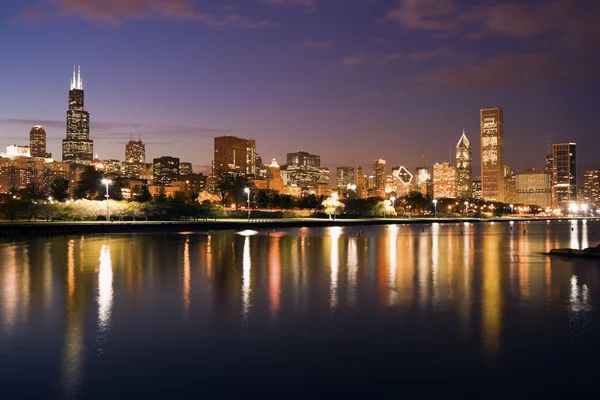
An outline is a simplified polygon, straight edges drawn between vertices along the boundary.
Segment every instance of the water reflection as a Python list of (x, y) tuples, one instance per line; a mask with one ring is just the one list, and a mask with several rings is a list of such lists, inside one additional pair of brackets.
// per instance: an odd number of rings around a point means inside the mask
[(242, 317), (244, 322), (247, 323), (248, 318), (248, 314), (250, 306), (251, 274), (251, 267), (250, 244), (250, 237), (246, 235), (244, 242), (243, 256), (243, 260), (242, 293)]
[[(487, 368), (504, 360), (502, 351), (516, 346), (510, 344), (525, 321), (535, 320), (519, 337), (537, 333), (526, 346), (562, 327), (563, 335), (580, 340), (594, 328), (600, 281), (594, 261), (555, 259), (540, 254), (553, 247), (587, 247), (599, 223), (590, 220), (585, 223), (515, 224), (512, 231), (509, 224), (444, 224), (350, 228), (301, 229), (243, 237), (229, 231), (198, 235), (138, 235), (40, 238), (21, 244), (0, 244), (0, 355), (4, 365), (24, 359), (54, 367), (65, 397), (79, 397), (91, 381), (87, 373), (105, 372), (140, 355), (140, 339), (163, 344), (174, 353), (216, 345), (222, 339), (239, 351), (238, 335), (257, 336), (265, 343), (300, 334), (307, 346), (331, 333), (354, 340), (356, 332), (404, 349), (407, 336), (420, 338), (410, 345), (433, 361), (440, 347), (424, 345), (443, 334), (449, 350), (458, 349)], [(38, 339), (42, 317), (45, 353), (29, 348)], [(156, 345), (159, 357), (172, 357)], [(15, 346), (1, 346), (6, 340), (18, 341)], [(113, 355), (116, 347), (123, 355)]]
[(101, 248), (99, 261), (100, 263), (98, 277), (98, 332), (106, 331), (109, 328), (113, 302), (113, 274), (110, 249), (110, 244), (103, 244)]
[(183, 294), (184, 314), (186, 317), (189, 316), (190, 302), (190, 287), (191, 283), (190, 260), (190, 241), (189, 237), (187, 237), (184, 245), (183, 264)]

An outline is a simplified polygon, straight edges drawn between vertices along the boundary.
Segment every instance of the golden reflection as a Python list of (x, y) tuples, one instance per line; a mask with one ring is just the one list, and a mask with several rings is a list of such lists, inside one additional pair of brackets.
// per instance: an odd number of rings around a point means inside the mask
[(44, 261), (45, 259), (44, 268), (43, 280), (44, 294), (44, 309), (45, 313), (48, 313), (52, 305), (53, 298), (52, 285), (53, 287), (52, 266), (52, 241), (46, 244), (45, 248)]
[(396, 304), (398, 295), (397, 290), (397, 284), (396, 280), (397, 270), (397, 245), (398, 233), (399, 229), (397, 225), (391, 225), (388, 230), (389, 250), (388, 258), (389, 266), (389, 277), (388, 290), (389, 296), (388, 305), (392, 306)]
[(75, 263), (74, 250), (75, 244), (74, 240), (69, 240), (68, 244), (67, 253), (67, 282), (68, 294), (70, 300), (74, 294), (75, 288)]
[(435, 224), (431, 229), (432, 233), (432, 246), (431, 263), (432, 285), (432, 294), (433, 302), (436, 303), (439, 301), (439, 284), (438, 280), (439, 268), (439, 234), (440, 228), (439, 224)]
[(268, 283), (270, 310), (272, 318), (276, 317), (280, 307), (280, 296), (281, 274), (280, 245), (280, 237), (271, 237), (268, 254), (269, 283)]
[(349, 306), (354, 306), (356, 303), (356, 289), (357, 281), (358, 265), (357, 240), (356, 238), (350, 238), (348, 242), (347, 265), (348, 266), (347, 273), (347, 300)]
[(207, 271), (206, 275), (209, 277), (213, 276), (212, 275), (212, 235), (209, 234), (207, 238), (206, 251), (206, 265)]
[(184, 310), (184, 314), (186, 317), (189, 315), (190, 303), (190, 284), (191, 280), (190, 271), (190, 251), (189, 249), (190, 245), (190, 241), (189, 237), (187, 237), (184, 245), (183, 264), (183, 294)]
[(518, 282), (520, 294), (523, 298), (528, 298), (530, 294), (529, 285), (529, 265), (528, 258), (530, 254), (529, 237), (528, 233), (521, 233), (519, 239), (519, 258), (517, 261)]
[(342, 227), (330, 227), (329, 230), (329, 237), (331, 242), (330, 263), (331, 272), (330, 279), (330, 307), (332, 310), (336, 308), (337, 302), (337, 297), (339, 266), (339, 239), (341, 235), (342, 231)]
[(2, 273), (1, 285), (2, 291), (2, 309), (3, 331), (6, 333), (11, 333), (16, 323), (16, 318), (18, 306), (19, 298), (17, 278), (17, 270), (16, 249), (14, 245), (9, 245), (7, 246), (3, 246), (2, 267), (0, 270)]
[(113, 301), (113, 275), (110, 251), (110, 244), (103, 244), (101, 248), (100, 256), (99, 260), (100, 262), (98, 278), (98, 330), (102, 331), (107, 329), (110, 323)]
[(501, 326), (501, 302), (500, 265), (498, 261), (499, 253), (498, 248), (501, 237), (496, 235), (487, 235), (483, 242), (483, 266), (482, 321), (483, 325), (482, 330), (484, 349), (488, 357), (491, 359), (496, 357), (499, 351)]
[(242, 262), (243, 266), (242, 284), (242, 315), (245, 322), (247, 322), (250, 305), (251, 277), (251, 266), (250, 243), (250, 237), (246, 236), (244, 241), (243, 258)]
[[(429, 302), (430, 289), (429, 280), (429, 265), (434, 250), (432, 245), (430, 244), (431, 238), (428, 236), (420, 236), (418, 239), (418, 258), (417, 256), (418, 263), (417, 270), (418, 292), (418, 299), (421, 306), (426, 306)], [(439, 225), (435, 222), (432, 227), (432, 233), (435, 225), (439, 230)]]

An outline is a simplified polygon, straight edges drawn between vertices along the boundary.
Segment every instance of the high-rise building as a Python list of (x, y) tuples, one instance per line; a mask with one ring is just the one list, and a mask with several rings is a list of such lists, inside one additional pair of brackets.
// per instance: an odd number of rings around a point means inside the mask
[(90, 120), (89, 113), (84, 110), (84, 96), (83, 83), (81, 75), (80, 68), (77, 69), (77, 75), (74, 67), (69, 96), (69, 108), (67, 112), (67, 117), (66, 138), (62, 142), (62, 158), (64, 162), (78, 164), (89, 165), (93, 159), (93, 142), (89, 137), (89, 132)]
[(240, 174), (253, 177), (256, 173), (256, 145), (254, 140), (235, 137), (233, 136), (214, 137), (214, 174), (227, 173)]
[(456, 167), (450, 165), (448, 161), (443, 163), (435, 163), (433, 167), (433, 198), (456, 198), (457, 188), (456, 184), (457, 172)]
[(416, 169), (416, 174), (415, 185), (417, 190), (424, 196), (431, 195), (431, 178), (432, 176), (431, 169), (426, 167), (420, 167)]
[(556, 143), (552, 145), (553, 151), (553, 174), (552, 178), (553, 190), (553, 207), (568, 207), (569, 203), (576, 201), (577, 197), (576, 151), (576, 143)]
[(373, 183), (375, 191), (374, 194), (376, 197), (385, 198), (385, 189), (387, 176), (386, 167), (386, 160), (382, 159), (376, 159), (373, 165), (373, 169), (374, 183)]
[(359, 166), (357, 170), (356, 177), (356, 194), (358, 198), (366, 198), (367, 194), (366, 187), (366, 181), (365, 174), (363, 168)]
[(507, 204), (512, 204), (517, 202), (516, 189), (516, 183), (515, 176), (510, 166), (504, 165), (504, 202)]
[(185, 175), (192, 174), (193, 172), (193, 167), (191, 162), (181, 162), (180, 165), (180, 173), (181, 175)]
[(356, 181), (353, 167), (345, 166), (337, 167), (337, 177), (336, 181), (338, 189), (344, 189), (348, 188), (348, 185), (355, 185)]
[[(286, 165), (288, 184), (302, 187), (315, 186), (320, 183), (329, 183), (328, 169), (326, 172), (320, 167), (320, 156), (308, 153), (309, 152), (300, 151), (295, 153), (288, 153), (287, 158), (288, 164)], [(327, 174), (327, 182), (324, 182), (325, 174)]]
[(548, 153), (545, 159), (545, 172), (549, 174), (550, 177), (552, 177), (553, 173), (553, 157), (552, 153)]
[(495, 107), (480, 109), (481, 148), (482, 198), (486, 201), (504, 201), (504, 177), (503, 173), (504, 161), (504, 146), (503, 111), (499, 108)]
[(145, 165), (145, 146), (140, 137), (138, 141), (131, 140), (126, 144), (125, 151), (125, 160), (123, 163), (123, 175), (128, 178), (133, 178), (140, 179), (142, 176), (142, 171)]
[(267, 166), (266, 170), (266, 174), (267, 188), (275, 191), (279, 193), (283, 193), (284, 189), (284, 185), (281, 176), (280, 171), (280, 167), (277, 162), (275, 158), (273, 158), (272, 162)]
[(472, 195), (472, 148), (469, 141), (466, 136), (464, 131), (456, 146), (456, 157), (457, 179), (456, 185), (457, 187), (457, 198), (471, 199)]
[(481, 200), (482, 198), (482, 190), (481, 177), (477, 177), (473, 179), (472, 183), (472, 187), (473, 199), (476, 200)]
[(516, 203), (526, 205), (535, 205), (544, 208), (550, 207), (552, 198), (551, 181), (550, 175), (544, 171), (538, 171), (532, 170), (520, 172), (515, 176), (516, 186)]
[(46, 133), (43, 127), (39, 125), (35, 125), (30, 132), (30, 153), (32, 157), (50, 158), (48, 153), (47, 155), (46, 148)]
[(153, 161), (153, 185), (168, 185), (177, 180), (179, 173), (179, 166), (180, 162), (179, 158), (172, 157), (168, 156), (164, 156), (159, 158), (155, 158)]
[(584, 172), (584, 199), (579, 199), (596, 208), (600, 207), (600, 170), (588, 170)]
[(287, 153), (287, 164), (303, 165), (314, 167), (320, 167), (320, 156), (316, 155), (303, 151), (299, 151), (295, 153)]

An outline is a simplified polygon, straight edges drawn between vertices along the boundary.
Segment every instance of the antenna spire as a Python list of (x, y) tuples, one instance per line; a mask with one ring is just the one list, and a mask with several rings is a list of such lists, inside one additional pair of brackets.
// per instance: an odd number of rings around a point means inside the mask
[(74, 64), (73, 66), (73, 73), (71, 81), (70, 89), (72, 90), (76, 88), (76, 69)]
[(77, 89), (82, 90), (83, 90), (83, 84), (81, 74), (80, 65), (78, 66), (77, 77)]

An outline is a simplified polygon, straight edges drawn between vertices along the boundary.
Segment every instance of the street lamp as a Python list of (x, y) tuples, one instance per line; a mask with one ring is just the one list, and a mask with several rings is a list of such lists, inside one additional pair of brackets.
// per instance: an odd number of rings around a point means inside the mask
[(515, 213), (513, 211), (514, 205), (512, 204), (510, 204), (511, 214)]
[(469, 211), (469, 202), (467, 201), (466, 200), (464, 204), (465, 206), (465, 211), (467, 215)]
[(249, 188), (245, 188), (244, 191), (247, 195), (247, 199), (248, 219), (248, 223), (250, 220), (250, 190)]
[(433, 200), (434, 208), (434, 218), (436, 218), (437, 210), (437, 204), (438, 200), (436, 199)]
[(394, 209), (395, 212), (395, 203), (396, 197), (392, 196), (390, 199), (392, 202), (392, 206)]
[(106, 218), (107, 221), (110, 221), (109, 212), (109, 184), (112, 184), (112, 181), (108, 179), (103, 179), (101, 183), (106, 185), (106, 202), (107, 200), (106, 207), (107, 208), (106, 213), (107, 213)]

